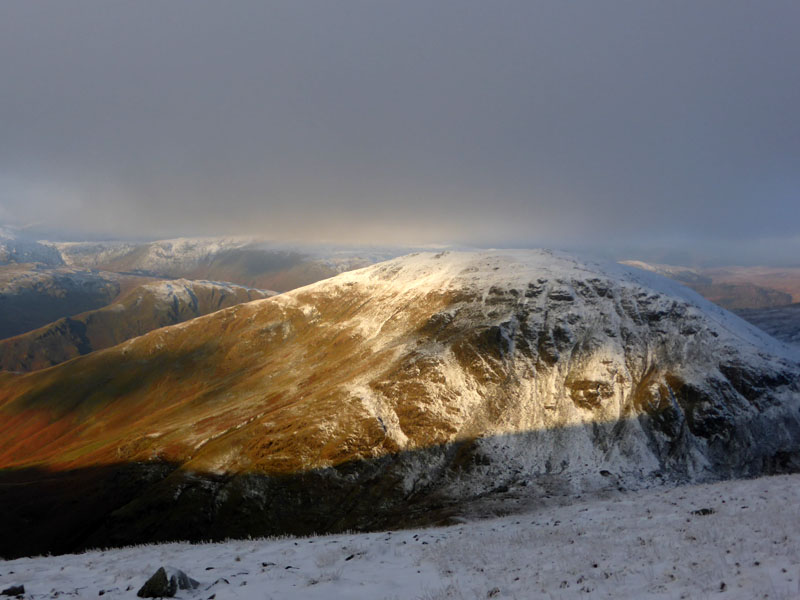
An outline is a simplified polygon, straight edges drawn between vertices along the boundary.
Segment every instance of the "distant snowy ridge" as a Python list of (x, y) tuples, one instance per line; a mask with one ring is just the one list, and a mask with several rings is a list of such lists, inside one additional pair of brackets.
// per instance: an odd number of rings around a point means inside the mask
[(60, 253), (67, 264), (89, 267), (96, 267), (135, 253), (135, 269), (157, 272), (166, 269), (192, 268), (202, 261), (222, 251), (247, 247), (254, 241), (250, 238), (237, 237), (225, 238), (208, 237), (210, 238), (180, 238), (151, 242), (53, 242), (52, 244)]
[(234, 282), (251, 287), (284, 291), (339, 274), (344, 271), (365, 266), (404, 253), (401, 248), (355, 247), (314, 244), (295, 244), (266, 241), (247, 237), (213, 237), (209, 238), (181, 238), (148, 242), (84, 242), (52, 243), (69, 265), (108, 270), (123, 273), (135, 273), (174, 278), (203, 279)]
[(0, 227), (0, 265), (19, 263), (39, 263), (52, 266), (64, 265), (64, 262), (59, 251), (51, 246), (33, 240), (14, 230)]
[(151, 294), (158, 300), (165, 303), (173, 303), (176, 299), (189, 304), (196, 303), (196, 292), (200, 290), (233, 293), (240, 292), (260, 292), (263, 297), (275, 296), (277, 292), (270, 290), (254, 290), (245, 286), (224, 282), (181, 279), (156, 282), (141, 286), (139, 294)]

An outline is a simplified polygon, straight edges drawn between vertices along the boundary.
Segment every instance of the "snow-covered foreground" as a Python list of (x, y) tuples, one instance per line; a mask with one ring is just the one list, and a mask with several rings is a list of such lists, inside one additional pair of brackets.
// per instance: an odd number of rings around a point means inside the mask
[(580, 499), (569, 505), (535, 509), (531, 512), (437, 529), (246, 541), (202, 545), (170, 544), (0, 562), (0, 589), (24, 583), (27, 597), (132, 598), (147, 578), (161, 565), (175, 566), (201, 582), (199, 590), (178, 592), (181, 598), (262, 600), (274, 598), (362, 599), (583, 598), (800, 598), (800, 474), (677, 488), (611, 494), (604, 498)]

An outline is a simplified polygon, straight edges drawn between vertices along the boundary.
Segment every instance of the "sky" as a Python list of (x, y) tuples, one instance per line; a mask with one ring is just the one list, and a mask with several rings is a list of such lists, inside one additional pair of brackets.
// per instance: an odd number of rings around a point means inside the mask
[(0, 224), (77, 237), (167, 237), (179, 235), (256, 235), (277, 239), (370, 243), (466, 243), (478, 245), (653, 249), (677, 255), (691, 252), (800, 262), (800, 4), (795, 0), (588, 1), (314, 0), (211, 2), (200, 0), (161, 2), (5, 0), (0, 9)]

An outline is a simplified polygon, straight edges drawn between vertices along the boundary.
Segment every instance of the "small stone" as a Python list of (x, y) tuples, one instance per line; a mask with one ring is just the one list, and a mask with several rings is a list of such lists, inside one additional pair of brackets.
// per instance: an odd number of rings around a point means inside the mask
[(696, 510), (692, 511), (691, 515), (692, 514), (698, 516), (705, 516), (713, 514), (716, 512), (713, 508), (703, 508)]
[(20, 585), (18, 586), (11, 586), (3, 590), (0, 595), (11, 596), (20, 596), (24, 594), (25, 590), (24, 585)]

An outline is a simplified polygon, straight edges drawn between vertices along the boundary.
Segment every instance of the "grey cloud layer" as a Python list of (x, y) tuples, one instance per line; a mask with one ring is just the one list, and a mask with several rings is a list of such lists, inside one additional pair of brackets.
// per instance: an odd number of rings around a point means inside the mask
[(0, 5), (0, 219), (130, 235), (239, 232), (314, 238), (409, 241), (459, 240), (483, 243), (603, 243), (624, 238), (633, 242), (787, 240), (800, 236), (800, 149), (799, 4), (795, 2), (455, 2), (417, 2), (6, 2)]

